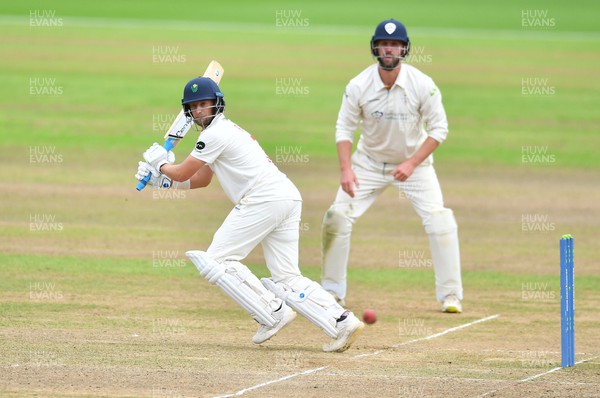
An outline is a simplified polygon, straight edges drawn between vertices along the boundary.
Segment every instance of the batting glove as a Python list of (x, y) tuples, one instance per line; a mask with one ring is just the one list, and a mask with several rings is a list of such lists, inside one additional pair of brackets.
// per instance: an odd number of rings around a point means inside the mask
[(166, 149), (157, 143), (154, 143), (149, 149), (144, 152), (143, 156), (147, 163), (151, 166), (158, 171), (160, 171), (160, 167), (165, 164), (173, 164), (175, 161), (175, 155), (172, 151), (167, 152)]
[(172, 184), (172, 179), (171, 179), (165, 175), (160, 173), (149, 164), (145, 162), (140, 161), (138, 167), (137, 174), (136, 172), (135, 178), (141, 181), (150, 173), (152, 173), (150, 180), (148, 182), (149, 185), (159, 188), (170, 188)]

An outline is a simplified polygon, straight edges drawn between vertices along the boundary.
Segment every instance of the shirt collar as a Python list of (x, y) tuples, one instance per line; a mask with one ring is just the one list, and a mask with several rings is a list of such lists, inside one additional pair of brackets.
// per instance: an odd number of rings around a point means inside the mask
[(212, 120), (211, 123), (205, 128), (207, 129), (212, 126), (216, 124), (224, 115), (223, 113), (218, 113), (220, 114), (215, 115)]
[[(394, 84), (395, 85), (399, 85), (397, 86), (404, 88), (406, 85), (407, 73), (407, 64), (401, 64), (400, 71), (398, 76)], [(376, 64), (375, 71), (375, 72), (377, 76), (376, 82), (376, 86), (377, 90), (386, 88), (380, 76), (379, 75), (379, 64)]]

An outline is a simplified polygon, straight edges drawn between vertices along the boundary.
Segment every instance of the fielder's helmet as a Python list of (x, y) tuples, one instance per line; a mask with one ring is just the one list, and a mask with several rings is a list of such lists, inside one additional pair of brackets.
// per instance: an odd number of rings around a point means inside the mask
[(191, 80), (185, 85), (181, 102), (186, 115), (191, 117), (189, 104), (193, 102), (204, 100), (215, 100), (215, 114), (224, 112), (225, 106), (224, 95), (220, 90), (218, 85), (212, 79), (205, 77), (199, 77)]
[(378, 57), (377, 51), (375, 47), (375, 42), (381, 40), (397, 40), (406, 44), (404, 55), (404, 57), (408, 56), (410, 48), (410, 40), (407, 34), (407, 31), (404, 25), (400, 22), (392, 19), (382, 21), (377, 27), (371, 41), (371, 52), (373, 56)]

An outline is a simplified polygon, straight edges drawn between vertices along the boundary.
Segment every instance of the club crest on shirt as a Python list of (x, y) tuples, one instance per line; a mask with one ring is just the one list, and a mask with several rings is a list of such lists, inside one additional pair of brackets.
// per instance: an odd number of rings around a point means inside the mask
[(201, 141), (198, 141), (196, 144), (195, 149), (198, 151), (200, 151), (205, 148), (205, 143)]
[(379, 111), (375, 111), (371, 113), (371, 117), (377, 122), (383, 117), (383, 112)]

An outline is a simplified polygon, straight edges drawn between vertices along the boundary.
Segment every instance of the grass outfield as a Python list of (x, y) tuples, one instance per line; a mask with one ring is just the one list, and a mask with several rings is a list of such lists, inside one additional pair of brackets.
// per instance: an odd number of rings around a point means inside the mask
[[(0, 165), (3, 171), (0, 226), (0, 386), (1, 396), (219, 396), (283, 378), (247, 393), (251, 396), (349, 396), (340, 383), (362, 396), (448, 396), (448, 388), (459, 396), (580, 396), (597, 395), (600, 365), (597, 341), (600, 274), (596, 265), (600, 191), (598, 186), (600, 103), (600, 34), (595, 17), (600, 8), (596, 1), (578, 1), (547, 6), (544, 1), (484, 3), (464, 0), (450, 4), (381, 2), (381, 6), (312, 2), (291, 6), (274, 2), (228, 2), (228, 7), (179, 2), (79, 2), (69, 1), (14, 3), (0, 5), (0, 129)], [(159, 139), (178, 109), (183, 85), (215, 58), (226, 68), (222, 84), (229, 117), (253, 133), (282, 170), (297, 184), (305, 198), (300, 250), (304, 274), (318, 280), (320, 260), (320, 219), (333, 198), (339, 180), (332, 133), (345, 83), (372, 62), (367, 45), (375, 24), (391, 15), (407, 23), (413, 47), (412, 63), (435, 79), (442, 92), (450, 124), (449, 139), (436, 151), (436, 163), (447, 205), (454, 210), (459, 222), (465, 291), (465, 314), (452, 317), (437, 312), (427, 239), (414, 212), (396, 192), (387, 192), (355, 227), (349, 276), (349, 306), (357, 312), (373, 306), (380, 317), (348, 353), (331, 357), (319, 351), (325, 336), (301, 318), (262, 348), (250, 344), (256, 325), (215, 287), (207, 284), (183, 255), (187, 249), (205, 249), (231, 206), (217, 184), (196, 192), (135, 191), (134, 173), (142, 151)], [(558, 237), (565, 232), (576, 236), (577, 360), (577, 367), (545, 374), (559, 365)], [(259, 249), (246, 260), (259, 276), (267, 275)], [(188, 155), (196, 131), (175, 150), (179, 160)], [(555, 24), (547, 28), (524, 27), (523, 15), (534, 22)], [(415, 268), (402, 261), (407, 257), (423, 261)], [(470, 325), (493, 314), (499, 317)], [(295, 161), (282, 155), (297, 154)]]
[[(110, 2), (100, 10), (81, 11), (68, 2), (49, 10), (44, 6), (7, 10), (2, 25), (4, 63), (2, 67), (4, 125), (7, 131), (27, 131), (26, 145), (21, 135), (4, 135), (1, 142), (10, 146), (55, 145), (57, 149), (102, 147), (137, 151), (160, 133), (154, 121), (164, 120), (177, 111), (183, 84), (191, 77), (202, 72), (211, 58), (220, 59), (227, 71), (221, 87), (227, 96), (230, 117), (254, 132), (271, 154), (281, 145), (300, 145), (310, 155), (331, 157), (332, 132), (342, 92), (347, 81), (369, 64), (368, 42), (373, 26), (381, 17), (366, 18), (358, 9), (347, 21), (346, 29), (333, 27), (338, 20), (333, 12), (317, 11), (313, 5), (298, 10), (309, 19), (307, 28), (277, 28), (274, 5), (252, 6), (253, 13), (240, 12), (241, 22), (233, 15), (226, 21), (217, 16), (207, 23), (186, 21), (180, 26), (163, 19), (165, 10), (156, 6), (143, 7), (148, 19), (116, 19)], [(452, 134), (438, 157), (443, 160), (520, 165), (523, 145), (546, 149), (555, 155), (558, 166), (598, 167), (600, 163), (592, 152), (599, 139), (595, 133), (599, 117), (591, 110), (598, 102), (598, 32), (589, 32), (584, 16), (574, 7), (547, 10), (549, 19), (555, 18), (556, 29), (545, 30), (523, 29), (519, 6), (486, 11), (495, 17), (486, 19), (487, 30), (465, 29), (474, 26), (462, 20), (482, 21), (473, 5), (440, 14), (461, 16), (443, 24), (421, 20), (429, 13), (427, 8), (407, 12), (406, 20), (415, 19), (415, 32), (412, 36), (415, 65), (433, 77), (443, 92)], [(64, 27), (30, 27), (29, 10), (53, 11)], [(48, 88), (62, 89), (60, 95), (31, 95), (31, 90)], [(294, 95), (276, 94), (287, 85), (301, 89), (308, 94)], [(33, 120), (21, 109), (35, 107), (37, 117)], [(95, 134), (81, 134), (82, 129), (91, 129)], [(125, 7), (121, 15), (131, 17)]]

